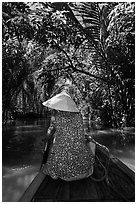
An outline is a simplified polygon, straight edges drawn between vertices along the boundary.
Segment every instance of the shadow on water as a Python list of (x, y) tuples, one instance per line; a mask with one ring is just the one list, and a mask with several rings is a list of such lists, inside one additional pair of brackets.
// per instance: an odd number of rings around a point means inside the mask
[[(2, 173), (3, 177), (2, 182), (2, 202), (14, 202), (18, 201), (21, 196), (36, 175), (40, 167), (41, 162), (43, 157), (44, 144), (43, 140), (45, 137), (45, 128), (46, 120), (38, 120), (36, 121), (19, 121), (14, 125), (3, 128), (2, 141), (3, 148), (2, 151), (3, 168)], [(131, 169), (135, 170), (135, 136), (134, 129), (129, 128), (121, 131), (119, 130), (109, 130), (95, 131), (91, 132), (92, 136), (99, 142), (107, 146), (112, 154), (120, 159), (128, 165)]]

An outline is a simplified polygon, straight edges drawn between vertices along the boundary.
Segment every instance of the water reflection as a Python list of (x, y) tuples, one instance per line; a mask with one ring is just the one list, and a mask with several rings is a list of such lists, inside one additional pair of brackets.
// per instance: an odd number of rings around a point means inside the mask
[(2, 201), (7, 202), (18, 201), (19, 199), (30, 183), (36, 175), (40, 167), (41, 162), (43, 156), (44, 144), (43, 140), (45, 136), (45, 120), (39, 120), (37, 121), (17, 121), (17, 124), (13, 126), (9, 126), (5, 128), (3, 128), (3, 132), (2, 137), (3, 135), (2, 144), (3, 145), (2, 152), (2, 156), (3, 164), (2, 173), (3, 177), (2, 182)]
[[(2, 152), (3, 162), (3, 171), (2, 190), (3, 202), (16, 202), (21, 196), (30, 183), (36, 175), (40, 167), (41, 162), (43, 156), (44, 144), (43, 140), (45, 136), (45, 126), (46, 120), (39, 120), (37, 121), (17, 121), (17, 125), (6, 127), (8, 128), (3, 128), (3, 140), (2, 138), (3, 146)], [(110, 149), (110, 153), (119, 158), (129, 166), (130, 168), (135, 169), (135, 146), (134, 142), (135, 136), (134, 129), (128, 129), (123, 131), (116, 130), (98, 131), (91, 132), (92, 136), (99, 142), (105, 145)]]
[(36, 175), (38, 171), (38, 167), (32, 166), (33, 167), (29, 167), (11, 170), (7, 169), (6, 170), (4, 166), (4, 170), (6, 173), (7, 174), (3, 175), (2, 186), (3, 189), (2, 190), (3, 193), (2, 194), (3, 200), (1, 201), (6, 202), (11, 202), (18, 201), (20, 197), (21, 197), (23, 193), (27, 188)]
[(96, 131), (91, 133), (94, 138), (100, 143), (103, 144), (109, 148), (111, 154), (123, 161), (127, 166), (133, 170), (135, 170), (135, 133), (134, 128), (126, 128), (122, 130), (112, 130)]

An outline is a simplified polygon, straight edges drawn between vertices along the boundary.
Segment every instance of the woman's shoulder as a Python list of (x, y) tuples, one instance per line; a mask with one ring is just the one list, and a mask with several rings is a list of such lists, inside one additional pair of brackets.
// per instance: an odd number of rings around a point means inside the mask
[(80, 116), (81, 114), (79, 111), (78, 113), (76, 112), (62, 111), (58, 111), (57, 116), (60, 116), (64, 117), (62, 116), (66, 117), (69, 116), (67, 117), (72, 116), (70, 117)]
[(56, 121), (63, 118), (65, 121), (69, 120), (70, 122), (70, 120), (74, 122), (75, 121), (77, 121), (82, 120), (82, 116), (80, 112), (79, 113), (73, 112), (61, 111), (60, 110), (56, 116)]

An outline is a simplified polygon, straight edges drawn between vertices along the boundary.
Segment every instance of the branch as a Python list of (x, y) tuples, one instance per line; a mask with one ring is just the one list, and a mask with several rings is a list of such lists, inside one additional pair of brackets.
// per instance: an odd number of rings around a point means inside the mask
[(99, 80), (103, 81), (107, 83), (110, 83), (110, 81), (105, 78), (100, 77), (92, 74), (91, 73), (84, 70), (82, 70), (75, 68), (75, 72), (77, 72), (85, 74), (91, 77), (93, 77)]
[(73, 71), (76, 72), (82, 73), (87, 75), (91, 77), (93, 77), (99, 80), (103, 81), (107, 83), (111, 83), (110, 82), (108, 79), (104, 78), (91, 74), (91, 73), (84, 70), (78, 69), (73, 65), (72, 61), (66, 51), (62, 49), (59, 45), (56, 44), (55, 47), (65, 54), (68, 59), (69, 63), (70, 61), (70, 66), (68, 67), (72, 68)]
[(56, 44), (55, 47), (65, 54), (68, 59), (68, 60), (70, 63), (72, 69), (73, 69), (74, 71), (75, 67), (72, 62), (72, 61), (66, 51), (62, 49), (59, 45)]
[(59, 69), (57, 69), (59, 68), (48, 70), (50, 72), (54, 71), (58, 71), (68, 69), (73, 68), (71, 66), (67, 66)]

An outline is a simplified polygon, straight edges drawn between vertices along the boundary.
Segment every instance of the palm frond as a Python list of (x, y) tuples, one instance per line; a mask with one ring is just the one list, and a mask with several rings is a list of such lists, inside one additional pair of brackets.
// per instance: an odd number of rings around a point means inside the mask
[(91, 35), (93, 43), (97, 44), (94, 42), (94, 38), (98, 39), (98, 44), (100, 41), (100, 22), (101, 24), (100, 17), (100, 11), (97, 3), (89, 2), (77, 2), (72, 9), (72, 12), (73, 10), (75, 16), (83, 28), (86, 32)]

